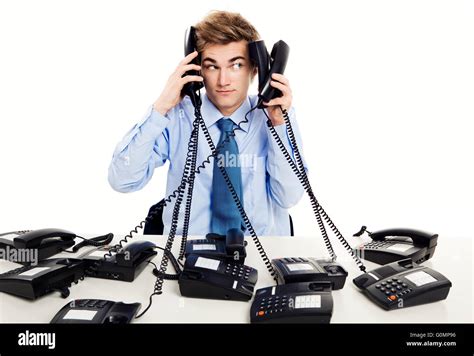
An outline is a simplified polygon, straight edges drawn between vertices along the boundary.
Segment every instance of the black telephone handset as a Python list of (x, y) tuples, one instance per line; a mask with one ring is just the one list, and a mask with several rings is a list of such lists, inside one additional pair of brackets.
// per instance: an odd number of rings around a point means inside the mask
[[(0, 234), (0, 248), (21, 249), (37, 249), (38, 253), (37, 260), (43, 260), (68, 248), (75, 244), (75, 234), (66, 230), (54, 228), (48, 228), (29, 231), (17, 231)], [(18, 261), (18, 263), (29, 263), (32, 261)]]
[(126, 324), (131, 322), (134, 318), (141, 306), (141, 303), (133, 303), (129, 304), (121, 302), (115, 302), (107, 300), (85, 299), (81, 299), (79, 300), (74, 300), (65, 305), (52, 319), (50, 323), (65, 324)]
[(135, 241), (128, 244), (123, 248), (117, 252), (115, 256), (118, 265), (123, 266), (135, 266), (141, 263), (150, 257), (155, 255), (158, 253), (154, 250), (157, 246), (153, 242), (149, 241)]
[[(367, 260), (380, 264), (387, 264), (407, 258), (411, 258), (414, 262), (419, 263), (427, 260), (433, 256), (437, 243), (438, 235), (418, 230), (405, 228), (387, 229), (374, 232), (367, 232), (373, 241), (362, 244), (355, 249), (359, 256)], [(360, 236), (367, 230), (364, 225), (359, 232), (353, 236)]]
[(276, 73), (283, 74), (287, 64), (289, 53), (289, 47), (285, 42), (281, 40), (275, 43), (269, 56), (263, 39), (248, 43), (249, 54), (250, 60), (255, 63), (258, 69), (258, 74), (259, 108), (264, 108), (263, 101), (267, 102), (274, 98), (278, 97), (282, 95), (281, 91), (271, 86), (272, 74)]
[(257, 290), (250, 311), (250, 317), (251, 323), (329, 323), (332, 315), (333, 307), (333, 301), (330, 282), (302, 282), (268, 287)]
[(381, 307), (387, 310), (393, 310), (401, 308), (439, 301), (447, 298), (452, 283), (444, 276), (440, 273), (430, 268), (418, 265), (409, 258), (400, 261), (394, 262), (358, 276), (353, 281), (356, 286), (361, 289), (368, 298)]
[(84, 276), (85, 263), (80, 259), (68, 258), (56, 258), (41, 261), (36, 265), (30, 265), (15, 269), (0, 275), (0, 291), (17, 296), (29, 299), (34, 299), (54, 291), (59, 291), (64, 298), (68, 296), (71, 283), (76, 282)]
[[(187, 94), (195, 107), (200, 106), (200, 98), (196, 92), (200, 90), (204, 86), (202, 82), (194, 82), (186, 83), (183, 87), (181, 94), (182, 98)], [(185, 34), (184, 55), (186, 56), (197, 50), (196, 39), (196, 29), (192, 26), (187, 29)], [(200, 65), (200, 55), (199, 55), (191, 61), (190, 64), (195, 64)], [(200, 75), (198, 71), (190, 70), (183, 75)]]
[(244, 234), (240, 229), (232, 228), (234, 229), (229, 229), (226, 235), (220, 235), (212, 233), (206, 235), (205, 239), (186, 240), (185, 257), (187, 257), (191, 254), (195, 254), (208, 257), (217, 258), (236, 263), (244, 263), (246, 256), (246, 251), (245, 247), (247, 243), (244, 239)]
[[(108, 250), (104, 248), (89, 252), (85, 255), (80, 256), (87, 264), (88, 275), (92, 277), (118, 280), (132, 282), (143, 270), (151, 259), (152, 259), (158, 254), (155, 250), (157, 246), (153, 243), (149, 241), (134, 241), (125, 246), (115, 254), (107, 255)], [(104, 255), (106, 256), (104, 261)]]
[(215, 258), (206, 257), (195, 254), (190, 254), (186, 259), (184, 267), (179, 278), (179, 287), (182, 295), (188, 297), (212, 299), (219, 299), (241, 301), (247, 301), (251, 299), (253, 294), (254, 288), (258, 278), (258, 273), (256, 269), (239, 263), (230, 262)]

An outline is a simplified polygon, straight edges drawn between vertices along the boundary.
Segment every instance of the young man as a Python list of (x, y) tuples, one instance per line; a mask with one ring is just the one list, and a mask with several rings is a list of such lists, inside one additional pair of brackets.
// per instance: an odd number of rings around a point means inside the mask
[[(183, 172), (194, 115), (194, 108), (189, 98), (179, 96), (184, 84), (193, 81), (203, 81), (206, 93), (202, 95), (202, 116), (215, 145), (229, 137), (218, 158), (211, 160), (195, 179), (189, 229), (190, 235), (204, 235), (211, 232), (223, 234), (231, 227), (246, 229), (216, 164), (224, 166), (251, 222), (258, 235), (290, 235), (290, 227), (287, 209), (295, 205), (302, 196), (303, 189), (288, 164), (266, 125), (267, 118), (260, 108), (253, 111), (248, 115), (248, 121), (235, 131), (235, 138), (227, 135), (257, 103), (257, 96), (248, 96), (249, 85), (256, 74), (256, 67), (249, 61), (248, 43), (257, 40), (259, 36), (254, 27), (239, 14), (217, 11), (211, 13), (195, 26), (198, 51), (186, 56), (171, 75), (162, 93), (150, 108), (142, 121), (133, 127), (116, 148), (109, 169), (109, 183), (118, 192), (131, 192), (143, 188), (151, 179), (154, 169), (170, 162), (167, 180), (166, 197), (178, 187)], [(287, 110), (301, 151), (301, 142), (291, 103), (292, 95), (288, 80), (283, 75), (273, 74), (271, 85), (281, 91), (283, 95), (267, 103), (267, 112), (275, 128), (289, 152), (293, 153), (280, 107)], [(197, 159), (198, 165), (212, 153), (200, 129)], [(165, 233), (169, 232), (174, 201), (165, 207), (163, 215)], [(201, 56), (201, 65), (190, 64), (199, 52)], [(199, 71), (200, 75), (182, 77), (189, 70)], [(183, 217), (181, 213), (178, 235), (181, 231)], [(184, 212), (185, 199), (181, 207)]]

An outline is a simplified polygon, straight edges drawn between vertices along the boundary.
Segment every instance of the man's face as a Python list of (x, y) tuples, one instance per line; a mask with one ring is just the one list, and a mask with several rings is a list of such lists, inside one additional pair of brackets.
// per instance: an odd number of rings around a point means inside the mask
[(223, 115), (229, 116), (240, 106), (247, 96), (248, 89), (252, 78), (255, 72), (251, 67), (248, 55), (247, 42), (244, 41), (230, 43), (225, 45), (217, 44), (207, 46), (202, 53), (202, 77), (203, 75), (207, 95), (211, 101)]

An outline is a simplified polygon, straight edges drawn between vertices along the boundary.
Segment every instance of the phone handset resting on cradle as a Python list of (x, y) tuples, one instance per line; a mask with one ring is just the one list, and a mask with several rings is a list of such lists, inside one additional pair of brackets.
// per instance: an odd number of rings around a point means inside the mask
[[(0, 234), (0, 249), (5, 252), (8, 251), (8, 256), (1, 256), (0, 258), (8, 259), (15, 263), (26, 264), (35, 263), (46, 259), (54, 255), (64, 251), (69, 252), (76, 252), (81, 248), (88, 245), (97, 246), (108, 244), (113, 238), (113, 234), (108, 234), (88, 239), (81, 237), (70, 231), (64, 229), (54, 228), (44, 228), (35, 230), (26, 230), (10, 232)], [(75, 245), (75, 238), (80, 238), (84, 240)], [(72, 251), (66, 250), (73, 246)]]
[[(74, 245), (76, 236), (73, 232), (67, 230), (54, 228), (44, 228), (46, 229), (28, 230), (11, 232), (0, 234), (0, 248), (5, 249), (7, 248), (11, 251), (29, 250), (35, 249), (37, 252), (37, 260), (40, 261), (59, 253)], [(33, 261), (25, 261), (20, 260), (14, 261), (23, 264), (27, 264)]]
[(382, 265), (408, 258), (410, 258), (417, 263), (421, 263), (429, 259), (433, 256), (437, 245), (438, 235), (424, 231), (406, 228), (394, 228), (381, 230), (374, 232), (368, 232), (366, 226), (362, 226), (361, 230), (353, 235), (359, 237), (365, 232), (367, 232), (372, 241), (363, 243), (356, 248), (355, 250), (362, 258)]

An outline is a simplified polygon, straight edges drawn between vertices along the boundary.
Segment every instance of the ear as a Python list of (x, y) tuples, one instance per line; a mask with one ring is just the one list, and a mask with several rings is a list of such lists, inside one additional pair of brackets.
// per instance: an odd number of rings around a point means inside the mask
[(257, 66), (255, 66), (252, 71), (252, 78), (254, 78), (258, 71)]
[(256, 74), (257, 76), (258, 70), (256, 65), (252, 70), (251, 73), (251, 84), (255, 78)]

